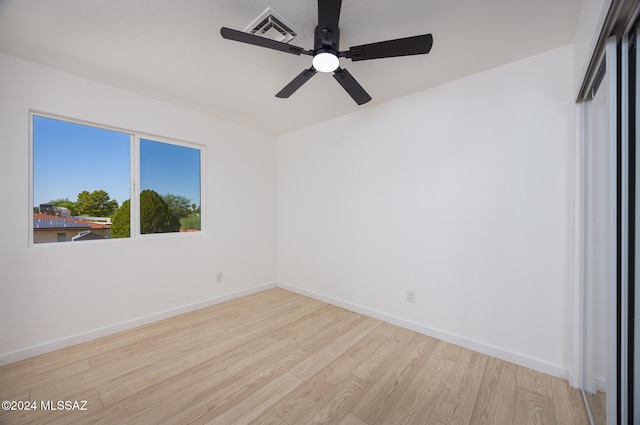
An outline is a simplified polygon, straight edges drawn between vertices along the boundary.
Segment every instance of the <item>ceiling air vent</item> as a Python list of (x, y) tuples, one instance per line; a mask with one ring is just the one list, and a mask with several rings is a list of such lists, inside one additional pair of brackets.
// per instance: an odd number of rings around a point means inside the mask
[(273, 9), (269, 7), (245, 29), (245, 31), (259, 36), (286, 43), (294, 39), (299, 33), (292, 24), (291, 24)]

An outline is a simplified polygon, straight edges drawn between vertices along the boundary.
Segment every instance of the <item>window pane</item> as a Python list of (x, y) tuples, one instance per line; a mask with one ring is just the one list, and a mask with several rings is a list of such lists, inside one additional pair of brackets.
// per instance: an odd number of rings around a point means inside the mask
[[(33, 215), (34, 243), (78, 241), (116, 237), (112, 232), (111, 220), (117, 212), (126, 215), (117, 207), (130, 197), (130, 135), (125, 133), (69, 122), (33, 115)], [(130, 214), (126, 211), (127, 221)], [(128, 233), (120, 236), (128, 237)]]
[(140, 232), (143, 234), (201, 230), (200, 217), (201, 190), (200, 149), (156, 141), (140, 139)]

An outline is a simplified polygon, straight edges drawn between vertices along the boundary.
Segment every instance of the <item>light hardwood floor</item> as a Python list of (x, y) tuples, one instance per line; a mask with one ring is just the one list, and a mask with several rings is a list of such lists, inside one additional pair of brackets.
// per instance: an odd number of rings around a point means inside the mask
[[(0, 424), (160, 424), (283, 425), (336, 424), (340, 425), (409, 424), (443, 425), (530, 424), (582, 425), (588, 422), (581, 394), (562, 380), (543, 374), (281, 289), (272, 289), (142, 327), (5, 366), (0, 368), (0, 400), (36, 401), (38, 411), (0, 411)], [(41, 410), (41, 401), (87, 401), (85, 411)]]
[(590, 405), (595, 425), (606, 425), (606, 394), (598, 390), (597, 394), (587, 394), (587, 398)]

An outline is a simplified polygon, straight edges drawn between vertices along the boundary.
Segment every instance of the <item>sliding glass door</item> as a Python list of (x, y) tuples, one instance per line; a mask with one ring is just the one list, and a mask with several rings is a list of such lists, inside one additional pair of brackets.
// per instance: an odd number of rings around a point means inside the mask
[(602, 65), (592, 91), (593, 96), (590, 101), (583, 103), (584, 140), (583, 149), (584, 220), (584, 251), (583, 324), (584, 328), (583, 375), (583, 387), (593, 424), (607, 424), (607, 411), (611, 412), (611, 401), (615, 399), (615, 390), (612, 386), (611, 363), (615, 356), (613, 350), (615, 331), (611, 323), (612, 303), (615, 296), (612, 292), (615, 284), (615, 189), (616, 74), (609, 72), (616, 60), (616, 44), (614, 39), (608, 46), (606, 60)]
[(638, 42), (640, 38), (640, 27), (636, 24), (633, 37), (629, 47), (629, 85), (630, 89), (628, 150), (627, 154), (628, 164), (628, 217), (629, 223), (628, 260), (628, 302), (629, 370), (628, 374), (630, 378), (628, 399), (629, 405), (628, 414), (634, 424), (640, 424), (640, 326), (639, 322), (640, 291), (636, 284), (636, 271), (640, 269), (640, 220), (640, 197), (638, 191), (640, 184), (640, 176), (637, 170), (637, 166), (640, 161), (640, 151), (637, 147), (637, 125), (640, 121), (640, 63), (640, 56), (638, 52)]
[(639, 59), (636, 51), (637, 33), (634, 27), (623, 36), (610, 38), (606, 45), (605, 56), (592, 88), (590, 97), (582, 103), (583, 133), (582, 157), (583, 211), (583, 328), (582, 387), (592, 423), (611, 425), (640, 424), (640, 330), (635, 325), (640, 297), (635, 284), (635, 272), (640, 260), (637, 223), (639, 215), (637, 189), (639, 180), (635, 169), (639, 156), (636, 146), (636, 124), (638, 120), (638, 82)]

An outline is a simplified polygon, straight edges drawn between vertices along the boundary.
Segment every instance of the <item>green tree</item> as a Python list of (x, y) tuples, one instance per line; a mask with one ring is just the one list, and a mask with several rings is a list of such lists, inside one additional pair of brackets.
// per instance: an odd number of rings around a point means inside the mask
[[(168, 206), (157, 192), (150, 190), (145, 190), (140, 193), (140, 232), (143, 234), (175, 232), (179, 231), (180, 226), (180, 222), (179, 218), (172, 214)], [(111, 233), (111, 238), (119, 238), (130, 237), (130, 200), (126, 200), (122, 204), (112, 216)]]
[(77, 204), (77, 208), (80, 215), (96, 217), (109, 217), (114, 214), (118, 207), (118, 202), (115, 200), (111, 200), (109, 194), (103, 190), (96, 190), (92, 192), (84, 191), (78, 194)]
[(130, 200), (125, 200), (122, 204), (116, 211), (112, 217), (111, 232), (111, 238), (125, 238), (130, 237)]
[(67, 198), (59, 198), (61, 199), (57, 199), (49, 201), (48, 203), (60, 208), (67, 208), (70, 212), (71, 215), (79, 215), (78, 207), (76, 202), (71, 201)]
[(180, 227), (183, 229), (190, 229), (201, 230), (201, 220), (199, 215), (194, 214), (187, 217), (180, 218)]
[(158, 193), (152, 190), (143, 190), (140, 194), (140, 230), (142, 234), (156, 233), (175, 232), (179, 231), (180, 223), (178, 217), (172, 214), (167, 204)]
[(162, 198), (169, 208), (172, 214), (179, 218), (188, 217), (191, 213), (191, 200), (183, 196), (171, 194), (167, 194), (162, 196)]

